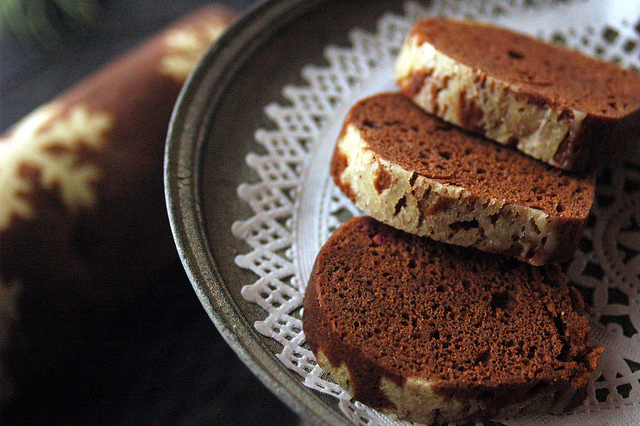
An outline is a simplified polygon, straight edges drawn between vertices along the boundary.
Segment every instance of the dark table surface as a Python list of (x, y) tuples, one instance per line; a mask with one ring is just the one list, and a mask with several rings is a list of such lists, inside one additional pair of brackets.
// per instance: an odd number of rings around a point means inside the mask
[[(174, 273), (167, 277), (165, 285), (112, 315), (97, 318), (75, 317), (79, 328), (89, 329), (75, 353), (73, 361), (58, 374), (42, 378), (30, 391), (0, 416), (0, 424), (181, 424), (190, 425), (213, 424), (287, 425), (299, 423), (297, 417), (263, 386), (241, 362), (220, 336), (203, 309), (179, 264)], [(185, 13), (207, 2), (200, 0), (103, 0), (100, 30), (88, 37), (70, 40), (54, 49), (44, 49), (36, 45), (19, 42), (12, 36), (0, 38), (0, 131), (5, 130), (39, 105), (48, 101), (82, 78)], [(243, 11), (252, 6), (252, 0), (222, 1), (217, 2)]]

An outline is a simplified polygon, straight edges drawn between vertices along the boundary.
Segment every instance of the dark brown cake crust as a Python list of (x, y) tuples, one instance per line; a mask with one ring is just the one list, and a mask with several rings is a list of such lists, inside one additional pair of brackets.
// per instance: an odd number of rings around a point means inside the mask
[(590, 115), (615, 119), (624, 117), (640, 108), (640, 75), (611, 63), (587, 56), (579, 52), (543, 42), (525, 35), (494, 26), (442, 18), (422, 20), (413, 27), (411, 34), (432, 45), (440, 52), (465, 65), (485, 71), (488, 75), (520, 86), (524, 91), (528, 91), (540, 102), (563, 105), (586, 112)]
[[(536, 264), (567, 261), (573, 256), (594, 199), (595, 173), (579, 174), (567, 172), (543, 163), (509, 147), (505, 147), (451, 125), (425, 112), (404, 95), (397, 93), (381, 93), (362, 100), (351, 108), (345, 119), (343, 130), (331, 161), (330, 172), (336, 185), (355, 203), (363, 196), (365, 206), (376, 205), (371, 199), (372, 195), (351, 187), (350, 181), (345, 181), (343, 174), (350, 162), (339, 145), (349, 126), (355, 126), (366, 146), (376, 157), (397, 165), (413, 174), (408, 183), (413, 188), (419, 176), (441, 184), (465, 189), (465, 205), (461, 207), (456, 200), (441, 194), (434, 204), (421, 204), (426, 195), (419, 202), (418, 226), (442, 214), (466, 214), (478, 204), (496, 202), (518, 207), (518, 214), (507, 211), (492, 214), (485, 220), (494, 224), (515, 214), (523, 224), (528, 220), (524, 209), (536, 209), (544, 213), (553, 226), (543, 230), (535, 228), (532, 232), (494, 237), (487, 225), (471, 220), (462, 221), (458, 225), (479, 228), (483, 236), (475, 246), (480, 249), (512, 256)], [(383, 166), (379, 167), (374, 185), (379, 196), (392, 182)], [(443, 237), (450, 227), (455, 235), (457, 229), (439, 219), (433, 226), (441, 235), (423, 233), (439, 241), (455, 242)], [(387, 223), (390, 217), (382, 217), (379, 212), (360, 206), (368, 214)], [(404, 207), (399, 202), (396, 214)], [(397, 226), (406, 231), (414, 230)], [(479, 217), (484, 213), (476, 212)]]
[[(587, 116), (580, 131), (570, 134), (561, 144), (554, 158), (559, 168), (579, 171), (602, 164), (603, 160), (621, 152), (627, 147), (627, 141), (638, 129), (640, 102), (640, 75), (632, 70), (622, 68), (615, 64), (587, 56), (577, 51), (542, 42), (531, 37), (505, 29), (480, 23), (460, 21), (443, 18), (433, 18), (419, 22), (412, 29), (410, 35), (430, 44), (437, 50), (458, 62), (511, 85), (532, 103), (562, 107), (568, 113), (573, 109), (585, 112)], [(418, 90), (424, 79), (416, 75), (413, 90)], [(633, 115), (623, 126), (618, 127), (619, 122)], [(628, 131), (623, 127), (630, 127), (636, 130)]]
[[(490, 407), (500, 407), (530, 398), (543, 389), (577, 389), (576, 405), (582, 400), (590, 372), (595, 369), (600, 350), (590, 343), (588, 320), (576, 311), (583, 307), (580, 296), (565, 285), (556, 266), (538, 268), (516, 261), (474, 250), (437, 243), (396, 230), (367, 217), (358, 217), (341, 226), (325, 244), (317, 257), (304, 299), (304, 333), (313, 352), (323, 351), (333, 367), (345, 363), (349, 371), (354, 398), (376, 409), (394, 408), (379, 388), (382, 375), (401, 385), (409, 377), (415, 376), (437, 382), (433, 388), (438, 394), (460, 399), (475, 397), (488, 402)], [(482, 418), (491, 418), (495, 412), (489, 411), (478, 414)]]

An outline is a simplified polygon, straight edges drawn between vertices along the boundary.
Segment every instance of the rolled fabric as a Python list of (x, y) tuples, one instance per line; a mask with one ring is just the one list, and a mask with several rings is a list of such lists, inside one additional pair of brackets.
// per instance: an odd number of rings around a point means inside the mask
[(214, 4), (196, 10), (23, 118), (0, 137), (0, 401), (11, 393), (10, 381), (18, 376), (22, 381), (41, 373), (66, 351), (61, 342), (46, 342), (57, 333), (42, 322), (57, 321), (61, 324), (78, 312), (114, 310), (165, 279), (167, 269), (179, 263), (165, 208), (162, 175), (164, 144), (171, 113), (181, 87), (195, 64), (204, 52), (223, 32), (236, 15), (233, 10)]

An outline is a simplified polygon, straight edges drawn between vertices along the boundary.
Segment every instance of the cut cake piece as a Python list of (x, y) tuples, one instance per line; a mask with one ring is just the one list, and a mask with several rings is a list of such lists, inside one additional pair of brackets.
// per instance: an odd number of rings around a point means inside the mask
[(588, 168), (595, 168), (610, 157), (623, 151), (640, 133), (640, 76), (634, 71), (520, 34), (484, 23), (459, 21), (443, 18), (432, 18), (415, 24), (403, 45), (395, 66), (395, 77), (400, 90), (428, 112), (445, 120), (505, 145), (510, 145), (535, 158), (565, 170), (582, 171)]
[(567, 261), (573, 256), (594, 198), (595, 179), (593, 175), (581, 176), (567, 173), (535, 160), (517, 151), (469, 133), (427, 114), (406, 97), (397, 93), (381, 93), (360, 101), (348, 113), (335, 148), (331, 164), (331, 174), (338, 187), (362, 210), (380, 221), (407, 232), (445, 242), (508, 255), (536, 265)]
[(357, 400), (371, 407), (403, 419), (427, 423), (485, 421), (491, 418), (567, 410), (576, 407), (585, 397), (588, 380), (602, 350), (591, 343), (588, 321), (582, 313), (583, 303), (579, 293), (565, 284), (558, 265), (539, 267), (477, 250), (444, 244), (402, 232), (368, 217), (358, 217), (341, 226), (326, 242), (317, 256), (304, 298), (303, 327), (306, 338), (321, 368)]

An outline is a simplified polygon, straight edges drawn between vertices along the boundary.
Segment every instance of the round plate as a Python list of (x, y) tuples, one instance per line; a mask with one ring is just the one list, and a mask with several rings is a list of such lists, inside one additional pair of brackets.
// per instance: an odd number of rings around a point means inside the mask
[[(312, 423), (343, 424), (348, 421), (367, 423), (358, 408), (347, 415), (351, 403), (338, 388), (328, 393), (325, 381), (301, 348), (300, 293), (318, 247), (346, 214), (357, 214), (331, 185), (328, 175), (328, 159), (346, 109), (358, 98), (375, 90), (392, 88), (389, 67), (394, 47), (405, 33), (407, 11), (430, 7), (430, 12), (465, 16), (471, 13), (520, 28), (548, 40), (554, 40), (620, 61), (625, 66), (636, 66), (636, 24), (640, 11), (594, 1), (559, 2), (542, 0), (449, 2), (445, 1), (417, 2), (380, 1), (372, 2), (344, 1), (274, 0), (263, 3), (239, 19), (199, 63), (184, 88), (176, 107), (169, 131), (165, 164), (165, 185), (169, 215), (176, 243), (186, 270), (205, 309), (224, 338), (262, 382), (304, 419)], [(638, 232), (625, 217), (640, 217), (640, 154), (621, 167), (609, 171), (609, 178), (600, 180), (600, 190), (593, 216), (578, 254), (566, 271), (570, 279), (581, 290), (594, 310), (592, 321), (597, 342), (609, 342), (597, 383), (591, 383), (589, 404), (596, 411), (585, 410), (572, 421), (622, 419), (636, 415), (640, 359), (635, 328), (638, 272)], [(270, 198), (269, 188), (282, 174), (287, 176), (287, 196)], [(273, 228), (262, 228), (253, 218), (274, 211)], [(276, 258), (295, 266), (275, 277), (281, 264), (268, 262)], [(290, 311), (284, 312), (285, 320), (271, 314), (290, 302)], [(612, 218), (616, 225), (611, 232), (600, 231)], [(288, 208), (296, 213), (277, 217), (278, 211)], [(522, 11), (510, 21), (510, 7)], [(302, 162), (294, 151), (299, 148), (306, 153)], [(322, 73), (323, 67), (333, 67), (337, 74)], [(282, 233), (288, 234), (288, 244), (280, 245)], [(308, 110), (299, 116), (296, 101)], [(350, 86), (349, 93), (332, 90)], [(617, 201), (604, 204), (605, 195)], [(364, 85), (348, 85), (360, 79)], [(600, 13), (607, 6), (610, 14)]]

